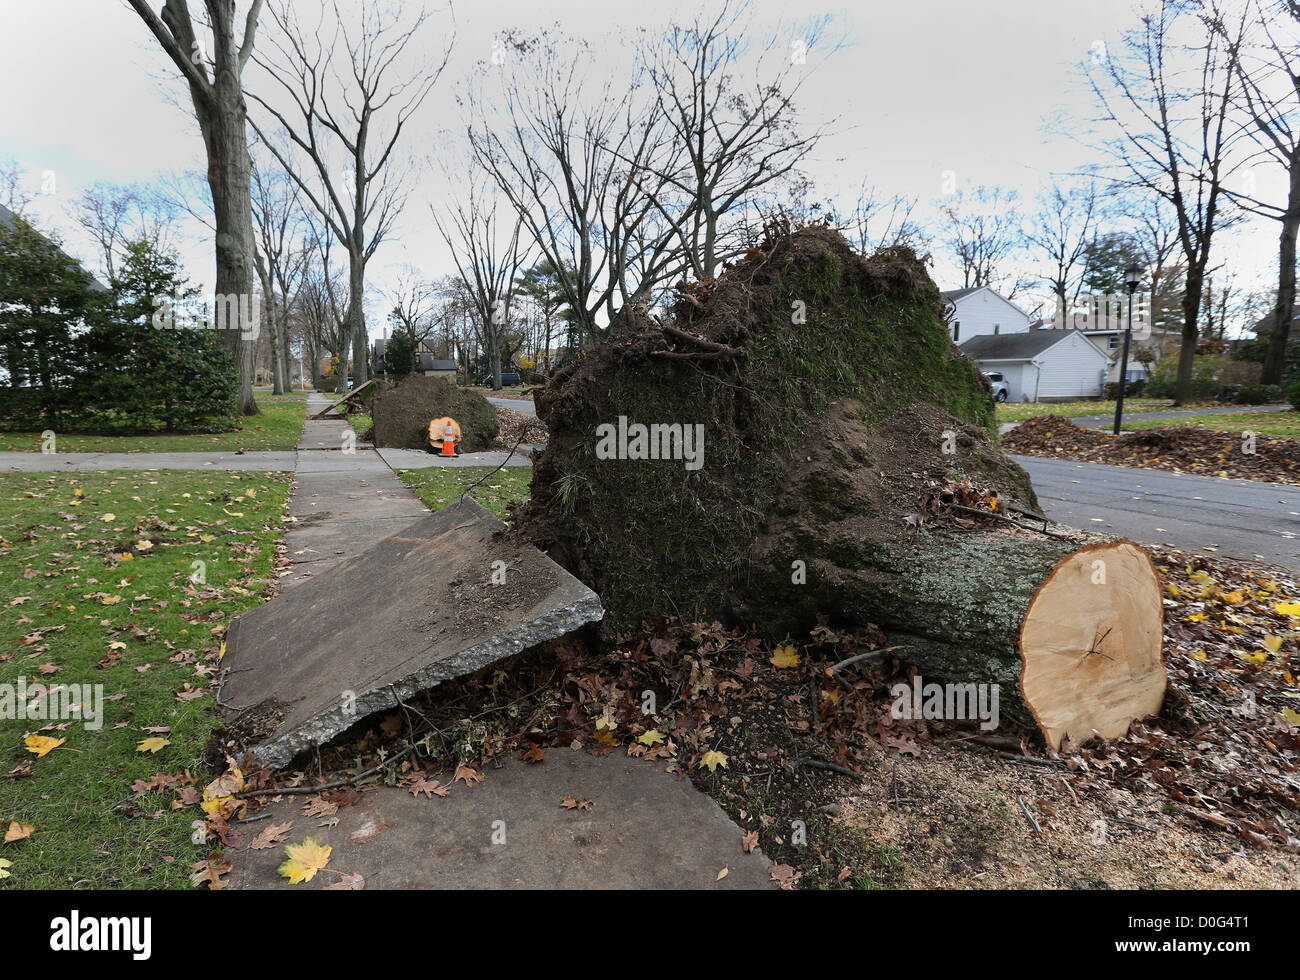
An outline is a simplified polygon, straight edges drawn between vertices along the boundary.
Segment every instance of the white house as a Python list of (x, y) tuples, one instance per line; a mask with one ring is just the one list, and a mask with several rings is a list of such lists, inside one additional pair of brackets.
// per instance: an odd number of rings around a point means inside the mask
[[(1106, 381), (1115, 384), (1119, 379), (1126, 321), (1116, 317), (1071, 315), (1063, 322), (1057, 318), (1037, 329), (1054, 331), (1079, 330), (1103, 350), (1107, 351), (1111, 358)], [(1164, 354), (1170, 341), (1178, 341), (1179, 335), (1172, 332), (1152, 327), (1147, 323), (1134, 320), (1127, 371), (1127, 383), (1147, 379), (1150, 373), (1138, 354), (1150, 351), (1152, 364)]]
[(943, 301), (952, 311), (949, 320), (949, 328), (954, 342), (960, 344), (966, 339), (977, 336), (1025, 333), (1030, 329), (1031, 317), (1018, 307), (988, 286), (973, 287), (942, 292)]
[(1110, 355), (1078, 330), (1027, 330), (1020, 333), (991, 334), (972, 337), (960, 345), (963, 352), (972, 357), (984, 373), (1000, 373), (1008, 385), (1008, 401), (1047, 401), (1094, 397), (1101, 395), (1110, 364)]

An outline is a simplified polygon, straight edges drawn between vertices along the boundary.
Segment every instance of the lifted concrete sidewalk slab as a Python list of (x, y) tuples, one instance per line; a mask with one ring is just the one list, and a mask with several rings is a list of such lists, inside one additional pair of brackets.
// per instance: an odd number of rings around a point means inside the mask
[(257, 762), (272, 767), (285, 767), (297, 753), (326, 742), (369, 714), (394, 707), (417, 693), (600, 619), (604, 613), (596, 594), (532, 546), (516, 546), (497, 533), (504, 525), (474, 501), (467, 499), (444, 508), (235, 620), (229, 629), (220, 700), (252, 746)]
[[(308, 884), (291, 885), (275, 871), (285, 859), (284, 846), (253, 850), (250, 846), (260, 828), (293, 820), (291, 842), (310, 836), (332, 848), (329, 870), (363, 876), (367, 889), (697, 889), (734, 890), (775, 888), (768, 870), (772, 862), (757, 849), (747, 855), (742, 848), (743, 832), (716, 803), (686, 780), (664, 772), (659, 765), (619, 755), (597, 757), (564, 748), (552, 748), (541, 764), (529, 765), (512, 758), (501, 769), (485, 769), (483, 782), (470, 788), (456, 782), (446, 798), (413, 797), (407, 789), (382, 787), (364, 792), (360, 801), (339, 808), (335, 826), (321, 827), (302, 817), (303, 796), (284, 797), (261, 812), (269, 815), (243, 831), (244, 847), (225, 852), (233, 867), (228, 880), (230, 889), (317, 889), (339, 882), (339, 874), (319, 874)], [(592, 802), (590, 810), (564, 809), (560, 804), (565, 795)]]

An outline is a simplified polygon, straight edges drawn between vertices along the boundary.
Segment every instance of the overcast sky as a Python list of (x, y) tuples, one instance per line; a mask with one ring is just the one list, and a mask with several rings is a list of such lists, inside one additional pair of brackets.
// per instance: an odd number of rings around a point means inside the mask
[[(1074, 172), (1100, 158), (1089, 130), (1095, 111), (1080, 68), (1099, 42), (1112, 47), (1136, 21), (1132, 0), (874, 0), (842, 7), (757, 0), (762, 21), (774, 23), (826, 12), (847, 39), (843, 48), (826, 59), (811, 51), (801, 103), (806, 126), (834, 120), (837, 134), (825, 140), (805, 168), (822, 193), (848, 193), (867, 179), (884, 192), (920, 197), (922, 218), (930, 216), (947, 170), (962, 184), (998, 184), (1017, 189), (1029, 199), (1051, 174)], [(32, 207), (42, 225), (62, 233), (69, 251), (96, 265), (89, 241), (69, 217), (68, 206), (91, 181), (149, 181), (166, 172), (202, 169), (203, 147), (174, 70), (126, 0), (0, 0), (0, 35), (7, 39), (0, 69), (0, 160), (14, 159), (26, 170), (33, 193), (52, 171), (55, 194), (38, 195)], [(627, 0), (478, 0), (436, 13), (423, 35), (430, 49), (455, 36), (452, 61), (409, 131), (405, 151), (417, 162), (441, 152), (460, 118), (452, 97), (474, 63), (490, 56), (495, 33), (511, 27), (536, 28), (556, 24), (605, 50), (616, 32), (655, 27), (689, 5)], [(419, 182), (392, 240), (381, 246), (369, 270), (375, 294), (369, 304), (371, 336), (378, 336), (388, 305), (382, 295), (400, 264), (411, 263), (432, 277), (452, 271), (429, 214), (448, 189), (431, 174)], [(1275, 273), (1276, 223), (1257, 219), (1224, 239), (1218, 257), (1253, 286), (1264, 286)], [(192, 279), (212, 283), (212, 249), (198, 224), (191, 224), (180, 247)], [(944, 289), (962, 283), (936, 241), (936, 278)], [(1260, 167), (1256, 179), (1262, 196), (1274, 196), (1281, 178)], [(1054, 134), (1047, 120), (1064, 116), (1077, 139)], [(620, 65), (610, 64), (610, 84), (615, 84)]]

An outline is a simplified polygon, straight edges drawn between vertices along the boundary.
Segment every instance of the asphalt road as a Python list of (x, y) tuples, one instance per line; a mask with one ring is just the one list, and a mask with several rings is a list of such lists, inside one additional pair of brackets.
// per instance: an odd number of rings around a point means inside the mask
[(488, 401), (495, 406), (511, 409), (519, 413), (527, 415), (536, 415), (535, 403), (530, 399), (515, 399), (486, 396)]
[(1300, 488), (1257, 482), (1167, 473), (1162, 471), (1013, 455), (1013, 459), (1029, 472), (1046, 516), (1065, 525), (1117, 534), (1142, 542), (1165, 544), (1185, 549), (1208, 550), (1231, 558), (1254, 559), (1300, 569)]

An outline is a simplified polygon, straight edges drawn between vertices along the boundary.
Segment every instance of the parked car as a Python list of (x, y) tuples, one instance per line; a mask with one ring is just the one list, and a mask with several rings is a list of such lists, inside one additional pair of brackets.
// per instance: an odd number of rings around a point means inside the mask
[(985, 373), (985, 376), (989, 381), (992, 388), (992, 395), (995, 401), (1000, 402), (1007, 401), (1009, 394), (1009, 387), (1003, 376), (1000, 372)]
[[(501, 375), (501, 386), (519, 385), (521, 381), (520, 373), (514, 372), (508, 373), (504, 372)], [(493, 383), (493, 378), (491, 374), (487, 374), (479, 382), (480, 386), (491, 387)]]

